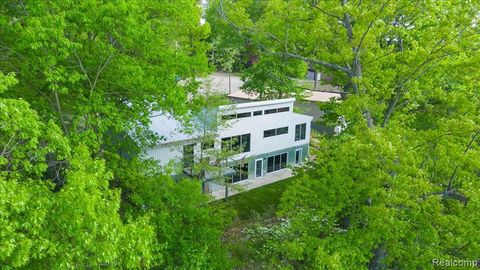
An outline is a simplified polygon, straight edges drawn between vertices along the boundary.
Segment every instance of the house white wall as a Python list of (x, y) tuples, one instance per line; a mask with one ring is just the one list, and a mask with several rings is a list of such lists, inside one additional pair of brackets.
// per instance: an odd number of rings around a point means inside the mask
[[(303, 145), (309, 143), (310, 133), (310, 125), (311, 117), (292, 113), (291, 111), (259, 116), (253, 116), (248, 118), (234, 119), (228, 121), (230, 125), (223, 130), (220, 131), (220, 138), (228, 137), (250, 133), (251, 135), (250, 152), (242, 154), (244, 155), (253, 156), (265, 153), (272, 152), (283, 149)], [(288, 133), (280, 135), (264, 138), (264, 130), (279, 128), (288, 126)], [(306, 136), (304, 140), (295, 141), (295, 125), (306, 123)]]
[[(250, 151), (238, 155), (232, 159), (257, 156), (261, 155), (264, 157), (282, 150), (300, 148), (308, 147), (311, 129), (311, 122), (313, 117), (305, 115), (299, 114), (293, 112), (293, 107), (295, 99), (281, 99), (283, 100), (264, 101), (229, 105), (220, 107), (220, 113), (225, 115), (248, 112), (253, 113), (250, 117), (228, 120), (220, 129), (215, 144), (215, 148), (221, 148), (221, 138), (236, 136), (244, 134), (250, 134)], [(195, 154), (200, 153), (200, 144), (198, 139), (188, 139), (179, 141), (160, 144), (150, 149), (146, 150), (145, 157), (157, 160), (161, 166), (166, 166), (172, 162), (181, 162), (183, 155), (183, 146), (187, 144), (197, 143), (194, 149)], [(297, 141), (295, 141), (295, 127), (299, 124), (306, 124), (306, 130), (305, 139)], [(264, 130), (281, 128), (288, 127), (288, 133), (264, 138)], [(288, 107), (288, 111), (269, 114), (264, 114), (264, 110)], [(262, 111), (262, 115), (254, 116), (253, 111)], [(166, 118), (161, 121), (170, 121)], [(288, 159), (293, 159), (293, 156)]]
[(182, 141), (177, 143), (160, 144), (154, 147), (146, 150), (144, 156), (146, 159), (151, 158), (157, 161), (159, 161), (159, 165), (164, 166), (168, 166), (170, 161), (181, 161), (183, 154), (183, 145)]

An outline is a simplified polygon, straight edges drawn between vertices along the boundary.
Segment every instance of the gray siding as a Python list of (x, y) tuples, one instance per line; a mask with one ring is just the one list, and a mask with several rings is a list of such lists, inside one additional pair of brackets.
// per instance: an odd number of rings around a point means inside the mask
[(304, 145), (297, 146), (284, 149), (272, 152), (262, 154), (250, 157), (248, 162), (249, 178), (247, 179), (254, 179), (255, 177), (255, 160), (262, 158), (263, 160), (263, 174), (264, 176), (267, 172), (267, 158), (270, 156), (281, 154), (286, 152), (287, 154), (287, 165), (294, 165), (295, 161), (295, 151), (298, 149), (302, 149), (302, 156), (301, 158), (303, 162), (304, 160), (308, 154), (309, 145), (308, 144), (304, 144)]

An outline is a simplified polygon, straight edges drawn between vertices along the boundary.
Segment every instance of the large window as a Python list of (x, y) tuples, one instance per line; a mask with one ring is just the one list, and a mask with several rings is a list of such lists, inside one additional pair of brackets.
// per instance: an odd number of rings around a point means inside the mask
[(233, 166), (233, 168), (235, 172), (231, 177), (231, 182), (233, 183), (244, 180), (248, 179), (248, 163), (244, 163), (240, 165)]
[(267, 160), (267, 173), (280, 170), (286, 168), (287, 164), (287, 153), (277, 155), (268, 157)]
[(240, 135), (231, 137), (222, 138), (221, 146), (223, 150), (247, 152), (251, 151), (250, 150), (250, 134), (242, 134), (244, 135)]
[(206, 150), (214, 148), (214, 140), (209, 138), (207, 139), (206, 139), (202, 142), (201, 143), (201, 148), (202, 150)]
[(295, 126), (295, 141), (304, 140), (306, 137), (306, 123), (302, 124), (299, 124)]
[(287, 134), (288, 132), (288, 127), (283, 127), (279, 128), (267, 130), (264, 131), (264, 138), (270, 137), (278, 135)]

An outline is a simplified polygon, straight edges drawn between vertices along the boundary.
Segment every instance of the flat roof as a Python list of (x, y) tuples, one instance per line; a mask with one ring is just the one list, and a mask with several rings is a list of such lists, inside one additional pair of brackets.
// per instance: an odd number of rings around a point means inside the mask
[(284, 99), (280, 99), (261, 101), (256, 101), (229, 105), (225, 105), (218, 107), (221, 109), (238, 109), (254, 107), (263, 106), (274, 105), (278, 104), (291, 103), (295, 102), (295, 98), (288, 98)]
[[(165, 144), (190, 140), (200, 137), (199, 132), (192, 128), (191, 132), (187, 132), (185, 124), (178, 120), (171, 114), (167, 112), (155, 112), (150, 117), (151, 123), (149, 129), (160, 137), (158, 144)], [(295, 98), (289, 98), (285, 99), (282, 99), (263, 101), (252, 102), (228, 105), (220, 106), (220, 109), (224, 108), (228, 110), (229, 109), (248, 108), (253, 107), (280, 104), (291, 103), (295, 102)], [(280, 113), (282, 119), (308, 121), (312, 121), (314, 117), (306, 115), (290, 112)], [(256, 116), (255, 120), (261, 127), (263, 121), (270, 122), (275, 118), (280, 116), (277, 114), (267, 114), (269, 115)], [(248, 118), (232, 119), (232, 121), (252, 121), (252, 118)]]

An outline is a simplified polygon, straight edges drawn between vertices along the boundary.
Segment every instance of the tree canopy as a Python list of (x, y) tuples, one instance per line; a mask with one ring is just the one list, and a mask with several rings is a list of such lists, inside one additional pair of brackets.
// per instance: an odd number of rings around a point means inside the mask
[(200, 24), (201, 9), (194, 0), (166, 1), (24, 1), (0, 2), (0, 87), (0, 213), (0, 262), (4, 267), (23, 268), (184, 268), (221, 269), (226, 265), (225, 252), (220, 245), (220, 235), (228, 215), (207, 205), (209, 198), (201, 193), (200, 184), (187, 179), (178, 183), (162, 173), (157, 164), (140, 158), (141, 151), (157, 139), (148, 129), (149, 116), (152, 111), (162, 110), (183, 116), (192, 105), (188, 97), (196, 91), (197, 83), (185, 83), (209, 70), (206, 52), (209, 26)]
[(475, 217), (479, 211), (480, 142), (480, 34), (479, 30), (480, 4), (479, 0), (421, 1), (398, 1), (212, 0), (206, 12), (207, 24), (201, 24), (202, 9), (197, 0), (34, 1), (21, 0), (0, 2), (0, 265), (7, 268), (114, 268), (225, 269), (233, 265), (221, 240), (226, 225), (233, 216), (221, 207), (209, 205), (209, 198), (201, 192), (201, 182), (189, 179), (175, 180), (164, 174), (155, 161), (142, 159), (141, 151), (159, 139), (148, 130), (150, 112), (164, 111), (180, 117), (213, 104), (212, 100), (198, 98), (196, 77), (209, 73), (209, 63), (227, 71), (244, 68), (245, 91), (259, 94), (261, 99), (279, 98), (299, 93), (291, 78), (303, 76), (307, 66), (333, 75), (334, 83), (344, 87), (343, 101), (321, 105), (346, 120), (348, 127), (337, 137), (319, 137), (318, 147), (309, 151), (315, 158), (296, 170), (297, 177), (283, 195), (276, 225), (254, 235), (260, 256), (251, 259), (260, 267), (294, 269), (433, 269), (432, 259), (480, 260), (480, 220)]
[[(479, 70), (480, 33), (478, 29), (479, 1), (238, 1), (218, 0), (211, 5), (218, 19), (238, 35), (249, 38), (258, 50), (258, 59), (276, 58), (277, 64), (287, 59), (301, 60), (320, 70), (334, 75), (334, 83), (345, 86), (346, 96), (342, 101), (323, 105), (334, 113), (345, 117), (349, 127), (338, 137), (321, 139), (319, 149), (311, 152), (318, 158), (299, 172), (299, 178), (284, 194), (279, 215), (288, 221), (277, 229), (281, 236), (265, 242), (265, 264), (295, 269), (433, 269), (432, 258), (478, 260), (479, 245), (474, 232), (480, 229), (478, 219), (468, 217), (478, 211), (478, 158), (480, 129)], [(248, 8), (263, 3), (260, 15), (251, 13)]]

